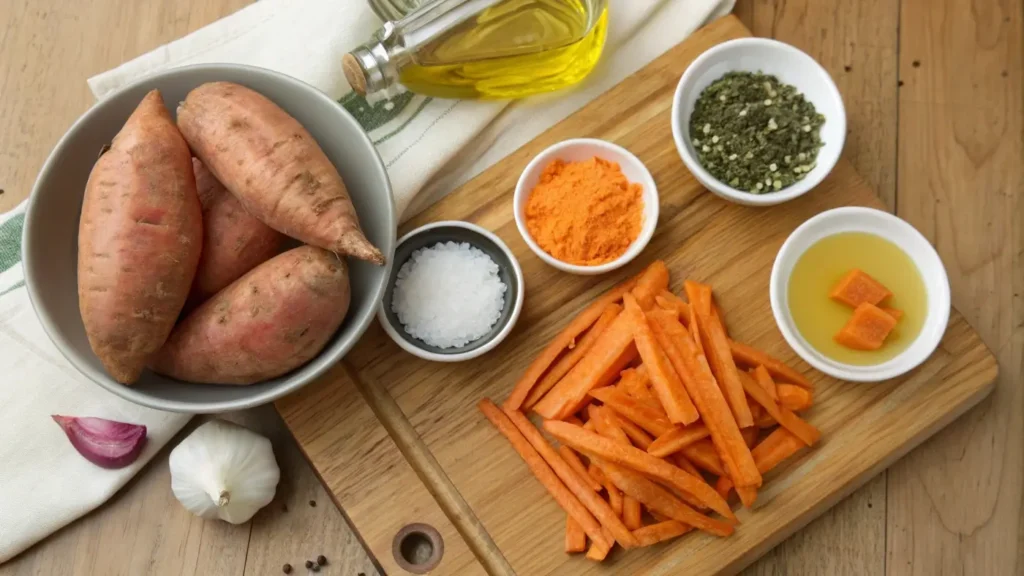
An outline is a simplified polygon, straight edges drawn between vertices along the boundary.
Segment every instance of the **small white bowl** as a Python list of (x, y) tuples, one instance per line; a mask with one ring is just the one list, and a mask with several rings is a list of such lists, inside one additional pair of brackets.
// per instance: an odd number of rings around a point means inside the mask
[[(773, 266), (770, 282), (770, 301), (775, 319), (785, 339), (795, 352), (813, 367), (837, 379), (862, 382), (874, 382), (897, 377), (920, 365), (935, 351), (946, 329), (950, 311), (950, 290), (947, 274), (937, 253), (925, 237), (907, 222), (884, 211), (861, 207), (843, 207), (826, 211), (807, 220), (790, 235), (780, 249)], [(920, 332), (914, 341), (896, 357), (876, 365), (864, 366), (841, 363), (824, 356), (806, 341), (795, 326), (788, 304), (788, 283), (795, 265), (806, 250), (823, 238), (845, 232), (863, 232), (873, 234), (888, 240), (904, 251), (916, 265), (924, 283), (928, 301), (927, 316)]]
[[(673, 137), (677, 148), (686, 166), (703, 185), (715, 194), (725, 199), (742, 205), (757, 206), (775, 205), (801, 196), (821, 182), (832, 169), (839, 158), (845, 141), (847, 127), (845, 110), (840, 93), (827, 71), (811, 57), (797, 48), (778, 41), (760, 38), (743, 38), (722, 43), (704, 52), (686, 70), (677, 85), (671, 115)], [(732, 71), (760, 72), (776, 76), (782, 82), (796, 87), (826, 120), (820, 130), (823, 144), (816, 158), (817, 165), (801, 180), (777, 192), (754, 194), (734, 188), (718, 180), (701, 166), (689, 136), (689, 122), (696, 102), (701, 93), (713, 82)]]
[[(635, 258), (646, 246), (654, 234), (659, 214), (659, 198), (656, 185), (649, 171), (637, 157), (623, 147), (603, 140), (582, 138), (565, 140), (549, 147), (536, 156), (527, 166), (519, 178), (514, 194), (514, 213), (516, 225), (525, 242), (537, 256), (550, 265), (563, 271), (581, 275), (597, 275), (620, 268)], [(643, 189), (644, 210), (642, 227), (638, 236), (622, 255), (613, 261), (594, 266), (574, 265), (557, 259), (543, 250), (536, 242), (528, 230), (525, 220), (525, 206), (529, 195), (537, 184), (541, 174), (550, 162), (557, 159), (569, 162), (589, 160), (595, 156), (618, 164), (625, 177), (631, 182), (640, 184)]]
[[(422, 226), (411, 231), (398, 240), (384, 294), (377, 311), (378, 320), (386, 332), (396, 344), (413, 355), (428, 360), (442, 362), (457, 362), (479, 357), (494, 348), (506, 338), (516, 324), (523, 305), (525, 285), (520, 265), (512, 252), (500, 238), (482, 227), (463, 221), (441, 221)], [(432, 346), (408, 334), (391, 307), (393, 291), (398, 272), (415, 250), (432, 246), (446, 241), (465, 242), (487, 254), (499, 266), (499, 276), (507, 288), (501, 315), (490, 331), (476, 340), (461, 347), (444, 349)]]

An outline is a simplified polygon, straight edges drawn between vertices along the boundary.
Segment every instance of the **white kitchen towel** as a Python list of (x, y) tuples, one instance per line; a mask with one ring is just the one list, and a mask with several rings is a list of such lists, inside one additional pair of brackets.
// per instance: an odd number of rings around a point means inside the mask
[[(536, 136), (685, 38), (704, 22), (730, 11), (734, 0), (610, 0), (608, 41), (602, 59), (590, 77), (572, 89), (512, 103), (443, 100), (408, 94), (371, 104), (349, 90), (339, 63), (343, 54), (365, 41), (380, 24), (364, 0), (262, 0), (206, 27), (89, 80), (91, 90), (99, 99), (155, 71), (194, 63), (231, 62), (266, 67), (301, 79), (336, 99), (358, 119), (373, 139), (388, 169), (400, 213), (407, 218)], [(0, 382), (0, 563), (107, 500), (188, 421), (186, 416), (145, 409), (122, 400), (84, 379), (56, 350), (35, 318), (25, 289), (20, 259), (20, 234), (24, 213), (24, 205), (0, 218), (0, 368), (4, 375)], [(141, 458), (132, 466), (115, 472), (98, 469), (75, 453), (49, 415), (56, 413), (97, 416), (148, 425), (150, 440)]]
[(544, 131), (684, 39), (703, 23), (730, 11), (734, 0), (609, 0), (608, 34), (604, 53), (595, 71), (579, 85), (567, 90), (514, 102), (440, 100), (408, 93), (372, 104), (351, 91), (344, 77), (340, 58), (351, 49), (367, 41), (380, 24), (365, 0), (262, 0), (206, 27), (89, 80), (92, 91), (99, 98), (156, 71), (190, 64), (228, 62), (259, 66), (285, 73), (312, 85), (338, 101), (358, 119), (377, 146), (391, 179), (399, 213), (406, 219)]
[[(35, 315), (25, 287), (20, 248), (25, 203), (0, 217), (0, 382), (0, 563), (104, 502), (129, 480), (188, 420), (188, 416), (144, 408), (109, 393), (80, 374), (52, 344)], [(147, 444), (138, 460), (129, 466), (118, 470), (102, 469), (87, 461), (75, 451), (61, 429), (50, 417), (54, 414), (97, 417), (147, 425)]]

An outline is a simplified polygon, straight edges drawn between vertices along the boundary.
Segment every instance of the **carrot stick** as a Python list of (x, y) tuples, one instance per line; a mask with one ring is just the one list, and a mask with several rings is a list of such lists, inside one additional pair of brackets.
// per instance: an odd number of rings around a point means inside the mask
[(630, 441), (622, 429), (612, 422), (608, 416), (610, 412), (608, 408), (604, 406), (590, 406), (589, 411), (591, 419), (595, 421), (598, 434), (623, 445), (631, 445)]
[(565, 534), (565, 553), (576, 553), (586, 551), (586, 534), (578, 522), (571, 516), (567, 515), (566, 519)]
[(596, 427), (594, 422), (588, 420), (583, 426), (584, 429), (591, 431), (596, 431)]
[(642, 504), (630, 495), (624, 495), (623, 504), (623, 522), (630, 529), (635, 531), (643, 526), (642, 517)]
[[(733, 531), (733, 526), (727, 522), (713, 519), (697, 512), (678, 499), (667, 490), (636, 472), (601, 458), (596, 458), (596, 463), (610, 480), (625, 493), (630, 495), (650, 509), (683, 523), (719, 536), (729, 536)], [(708, 487), (715, 497), (721, 499), (715, 491)]]
[(587, 472), (587, 468), (580, 459), (576, 452), (567, 446), (561, 445), (558, 450), (560, 455), (563, 459), (579, 476), (587, 484), (596, 492), (600, 491), (602, 487), (600, 483), (591, 478)]
[[(619, 377), (622, 371), (631, 365), (638, 357), (638, 353), (636, 347), (631, 343), (615, 362), (610, 366), (591, 389), (611, 386)], [(575, 404), (566, 409), (569, 414), (578, 413), (591, 403), (594, 398), (586, 394)]]
[(632, 422), (655, 435), (662, 435), (672, 428), (672, 424), (665, 415), (660, 414), (652, 408), (630, 397), (615, 387), (607, 387), (591, 390), (589, 394)]
[(651, 516), (656, 522), (663, 522), (670, 521), (671, 519), (657, 512), (652, 510), (648, 510), (648, 512)]
[(684, 456), (698, 468), (702, 469), (717, 475), (722, 475), (726, 473), (721, 459), (714, 445), (708, 438), (697, 442), (686, 447), (681, 450)]
[[(768, 394), (763, 387), (755, 382), (743, 381), (746, 392), (757, 402), (783, 427), (791, 432), (810, 447), (820, 439), (820, 432), (812, 425), (801, 419), (790, 410), (780, 407), (768, 397)], [(766, 369), (762, 366), (758, 366), (759, 379), (771, 379)]]
[(650, 445), (647, 450), (651, 455), (659, 457), (664, 457), (679, 451), (688, 446), (702, 439), (707, 437), (710, 433), (706, 425), (700, 423), (696, 423), (688, 426), (675, 426), (665, 433), (657, 437)]
[(812, 394), (810, 390), (797, 385), (778, 383), (776, 387), (778, 394), (780, 405), (794, 412), (799, 412), (810, 408), (813, 402)]
[(521, 412), (506, 410), (505, 413), (519, 431), (555, 472), (565, 485), (624, 548), (631, 548), (637, 545), (629, 530), (621, 521), (620, 514), (616, 514), (608, 504), (596, 494), (583, 479), (578, 476), (550, 445), (540, 432)]
[(700, 471), (681, 453), (676, 453), (672, 458), (678, 467), (698, 478), (702, 478)]
[(736, 490), (742, 505), (747, 508), (751, 508), (755, 502), (757, 497), (757, 489), (754, 487), (738, 487)]
[(611, 440), (568, 423), (550, 420), (545, 420), (544, 429), (561, 442), (583, 453), (603, 458), (610, 462), (624, 466), (665, 482), (679, 490), (690, 494), (713, 510), (730, 520), (738, 521), (727, 503), (709, 486), (701, 480), (682, 470), (635, 447), (620, 445)]
[(564, 419), (564, 420), (571, 423), (581, 426), (583, 425), (583, 421), (579, 418), (575, 416), (570, 416)]
[(651, 407), (664, 415), (664, 410), (661, 405), (651, 393), (647, 386), (648, 378), (646, 369), (626, 369), (621, 373), (621, 377), (618, 387), (635, 399)]
[(705, 355), (699, 328), (696, 318), (697, 306), (690, 306), (689, 324), (687, 326), (689, 330), (691, 338), (695, 345), (697, 352), (701, 355)]
[(691, 307), (695, 307), (696, 314), (701, 315), (710, 315), (712, 300), (710, 286), (686, 279), (684, 283), (684, 290), (690, 302)]
[(618, 304), (612, 303), (607, 305), (603, 312), (596, 322), (583, 336), (577, 345), (559, 359), (533, 388), (522, 404), (522, 408), (528, 409), (538, 402), (561, 378), (565, 376), (593, 346), (597, 339), (607, 328), (622, 309)]
[[(589, 411), (591, 415), (591, 419), (594, 420), (600, 434), (617, 442), (624, 445), (630, 445), (630, 441), (626, 434), (618, 425), (618, 420), (614, 418), (612, 411), (607, 408), (591, 406)], [(622, 517), (625, 525), (633, 530), (642, 526), (640, 504), (630, 496), (617, 495)], [(616, 510), (616, 499), (612, 497), (617, 490), (613, 484), (606, 484), (612, 508)]]
[(778, 404), (779, 400), (776, 384), (769, 373), (764, 367), (763, 365), (758, 365), (758, 367), (753, 370), (753, 375), (758, 384), (763, 387), (772, 401)]
[(715, 484), (715, 489), (720, 495), (723, 499), (728, 499), (730, 492), (732, 488), (732, 484), (727, 475), (719, 476)]
[(588, 391), (598, 386), (601, 380), (611, 368), (619, 362), (633, 342), (632, 323), (629, 316), (620, 313), (598, 337), (596, 342), (577, 364), (539, 401), (533, 406), (533, 410), (548, 419), (558, 419), (566, 417), (578, 410), (578, 404), (585, 399)]
[(759, 432), (759, 429), (756, 427), (751, 427), (740, 430), (742, 435), (747, 446), (752, 449), (756, 445)]
[[(675, 463), (678, 467), (691, 474), (703, 483), (707, 484), (701, 471), (691, 463), (681, 451), (665, 459), (672, 463)], [(694, 499), (686, 493), (677, 493), (686, 503), (698, 510), (707, 510), (707, 507)]]
[[(723, 462), (729, 472), (730, 477), (738, 480), (739, 486), (760, 485), (761, 479), (748, 449), (743, 441), (739, 427), (721, 389), (718, 385), (707, 361), (686, 329), (670, 314), (651, 312), (655, 335), (665, 341), (672, 352), (670, 359), (678, 365), (677, 371), (682, 373), (684, 383), (698, 407), (698, 411), (716, 446), (725, 456)], [(699, 322), (695, 321), (690, 327), (696, 328)], [(691, 306), (692, 313), (697, 306)]]
[(571, 345), (581, 333), (591, 327), (604, 312), (608, 305), (619, 301), (624, 293), (631, 291), (636, 284), (637, 279), (633, 278), (613, 288), (596, 300), (575, 317), (572, 322), (550, 341), (547, 347), (537, 356), (517, 383), (502, 407), (512, 410), (519, 409), (531, 390), (547, 369), (558, 357), (561, 353)]
[(736, 363), (752, 368), (763, 364), (772, 376), (782, 381), (798, 385), (813, 390), (813, 384), (803, 375), (777, 359), (753, 347), (730, 339), (729, 344), (731, 353)]
[[(754, 401), (748, 397), (748, 403), (751, 414), (754, 421), (755, 425), (759, 425), (759, 423), (764, 421), (766, 414), (761, 406)], [(742, 371), (741, 373), (741, 378), (744, 378)]]
[(786, 429), (780, 428), (773, 432), (756, 446), (752, 452), (759, 469), (762, 473), (766, 473), (783, 461), (805, 447), (802, 441)]
[(687, 393), (661, 347), (657, 342), (643, 311), (637, 302), (629, 293), (623, 296), (624, 306), (623, 316), (629, 317), (637, 348), (649, 374), (653, 389), (671, 422), (686, 424), (696, 421), (699, 417), (698, 413)]
[[(632, 427), (636, 430), (628, 431), (622, 426), (623, 432), (631, 438), (636, 438), (636, 445), (645, 450), (651, 444), (651, 438), (634, 424), (625, 418), (621, 417), (612, 410), (591, 406), (588, 411), (588, 415), (594, 414), (588, 422), (593, 423), (600, 427), (601, 421), (597, 415), (600, 414), (614, 422), (620, 423)], [(692, 506), (701, 510), (708, 509), (705, 505), (688, 493), (680, 492), (679, 497)], [(683, 457), (684, 470), (692, 473), (698, 481), (703, 481), (699, 471)], [(608, 431), (606, 424), (604, 433), (598, 430), (603, 435), (617, 437), (620, 443), (623, 439), (618, 431)], [(717, 463), (717, 459), (712, 461)], [(720, 464), (717, 469), (721, 468)]]
[(614, 484), (607, 480), (607, 474), (606, 477), (605, 488), (608, 495), (608, 502), (613, 512), (621, 519), (623, 515), (623, 494)]
[(587, 470), (589, 475), (597, 482), (603, 487), (605, 482), (604, 476), (600, 469), (592, 462), (590, 462)]
[[(746, 402), (738, 371), (729, 348), (728, 339), (721, 324), (715, 321), (710, 313), (711, 291), (709, 286), (687, 281), (685, 287), (691, 302), (699, 302), (700, 306), (693, 306), (697, 309), (696, 319), (698, 323), (704, 350), (713, 373), (721, 389), (739, 427), (743, 428), (753, 426), (753, 420)], [(705, 315), (704, 308), (708, 310)]]
[(649, 546), (676, 538), (692, 530), (692, 526), (673, 520), (669, 520), (647, 526), (634, 530), (634, 534), (640, 543), (640, 547)]
[(653, 440), (644, 430), (632, 422), (620, 416), (613, 411), (608, 412), (609, 417), (622, 429), (629, 438), (632, 444), (643, 450), (647, 450)]
[[(478, 402), (478, 408), (500, 433), (505, 436), (536, 477), (568, 515), (572, 516), (581, 526), (587, 535), (595, 542), (607, 543), (601, 524), (567, 487), (503, 411), (486, 398)], [(595, 495), (588, 487), (586, 492)]]
[[(764, 475), (780, 463), (807, 446), (802, 441), (784, 428), (780, 427), (770, 434), (751, 451), (760, 473)], [(732, 489), (732, 482), (728, 481), (728, 487)]]
[(667, 289), (669, 282), (669, 272), (664, 262), (660, 260), (656, 260), (649, 265), (640, 276), (635, 286), (632, 290), (632, 294), (642, 309), (646, 310), (651, 308), (654, 304), (656, 295)]
[(611, 546), (607, 545), (603, 542), (595, 542), (597, 541), (591, 543), (591, 545), (586, 555), (587, 559), (599, 562), (603, 561), (607, 556), (610, 550)]
[(690, 313), (689, 306), (684, 300), (672, 293), (666, 290), (655, 297), (656, 303), (662, 308), (676, 313), (681, 322), (688, 325)]

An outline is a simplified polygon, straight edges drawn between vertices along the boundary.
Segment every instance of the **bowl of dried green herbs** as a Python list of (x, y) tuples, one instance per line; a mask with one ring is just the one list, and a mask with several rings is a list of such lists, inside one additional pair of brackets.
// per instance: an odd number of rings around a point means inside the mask
[(704, 186), (720, 197), (740, 204), (761, 206), (779, 204), (807, 193), (823, 180), (838, 161), (846, 136), (846, 117), (841, 95), (827, 71), (809, 55), (790, 45), (770, 39), (744, 38), (723, 43), (704, 52), (685, 71), (677, 87), (672, 110), (672, 131), (677, 148), (686, 166)]

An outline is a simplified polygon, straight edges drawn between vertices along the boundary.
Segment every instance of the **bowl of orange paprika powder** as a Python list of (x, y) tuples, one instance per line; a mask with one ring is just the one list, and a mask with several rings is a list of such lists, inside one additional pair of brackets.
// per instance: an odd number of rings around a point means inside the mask
[(570, 139), (547, 148), (530, 162), (520, 177), (514, 195), (514, 208), (516, 224), (527, 245), (545, 262), (563, 271), (585, 275), (595, 275), (611, 271), (626, 265), (644, 249), (653, 235), (657, 222), (659, 210), (658, 192), (652, 176), (642, 162), (625, 148), (599, 139)]

